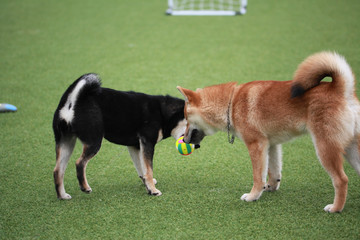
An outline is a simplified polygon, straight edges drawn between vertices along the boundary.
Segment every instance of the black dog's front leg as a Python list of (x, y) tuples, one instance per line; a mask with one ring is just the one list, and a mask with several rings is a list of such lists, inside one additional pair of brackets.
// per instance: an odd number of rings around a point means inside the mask
[(154, 148), (155, 144), (150, 143), (152, 142), (147, 141), (144, 139), (140, 139), (140, 150), (139, 157), (141, 166), (142, 174), (140, 177), (143, 181), (150, 196), (151, 195), (158, 196), (162, 195), (162, 194), (155, 186), (156, 182), (154, 181), (153, 174), (153, 162)]

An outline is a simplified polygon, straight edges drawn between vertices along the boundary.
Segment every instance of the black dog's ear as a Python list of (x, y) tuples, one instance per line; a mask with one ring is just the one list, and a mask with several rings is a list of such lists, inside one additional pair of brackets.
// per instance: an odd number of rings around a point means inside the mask
[(184, 108), (185, 104), (184, 100), (166, 95), (164, 99), (164, 101), (162, 101), (161, 106), (162, 116), (167, 120), (168, 120), (174, 117), (174, 116), (180, 118), (178, 119), (183, 119), (184, 117)]

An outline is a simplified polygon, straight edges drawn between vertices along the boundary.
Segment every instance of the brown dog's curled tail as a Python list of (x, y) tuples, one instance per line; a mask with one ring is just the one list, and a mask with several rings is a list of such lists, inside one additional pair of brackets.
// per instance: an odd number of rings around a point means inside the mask
[(295, 72), (292, 83), (291, 92), (291, 96), (292, 98), (300, 96), (308, 90), (319, 85), (321, 80), (326, 77), (332, 77), (332, 85), (337, 89), (342, 89), (345, 96), (351, 96), (354, 92), (354, 87), (355, 81), (354, 76), (351, 69), (349, 65), (346, 61), (344, 57), (334, 52), (321, 52), (310, 56), (301, 63), (298, 68)]

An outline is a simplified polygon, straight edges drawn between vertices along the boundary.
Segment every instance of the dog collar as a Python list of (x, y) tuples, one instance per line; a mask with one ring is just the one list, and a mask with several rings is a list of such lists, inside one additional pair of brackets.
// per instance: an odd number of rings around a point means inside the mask
[(235, 138), (234, 134), (231, 134), (232, 136), (230, 137), (230, 129), (231, 125), (230, 118), (230, 111), (232, 100), (233, 94), (235, 89), (234, 88), (231, 94), (227, 110), (227, 127), (228, 141), (231, 145), (232, 143), (233, 145)]

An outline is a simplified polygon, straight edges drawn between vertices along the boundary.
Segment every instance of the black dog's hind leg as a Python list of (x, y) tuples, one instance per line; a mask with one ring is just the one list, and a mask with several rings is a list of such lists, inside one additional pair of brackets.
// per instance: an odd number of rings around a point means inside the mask
[(99, 143), (92, 145), (83, 144), (83, 152), (79, 159), (76, 162), (77, 177), (79, 182), (80, 189), (84, 192), (88, 193), (92, 192), (92, 190), (87, 181), (86, 174), (86, 167), (90, 159), (94, 157), (99, 150), (101, 146), (101, 140)]
[(71, 199), (70, 195), (66, 193), (64, 186), (64, 177), (66, 168), (69, 160), (74, 148), (76, 141), (76, 137), (74, 136), (62, 136), (62, 140), (61, 138), (56, 144), (56, 165), (53, 172), (55, 187), (57, 194), (58, 199)]

